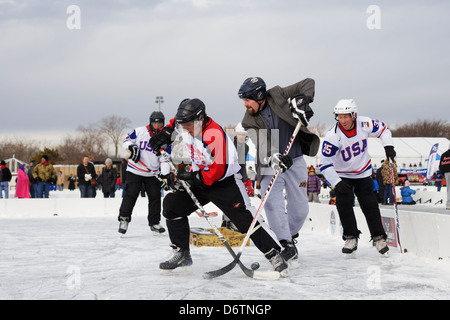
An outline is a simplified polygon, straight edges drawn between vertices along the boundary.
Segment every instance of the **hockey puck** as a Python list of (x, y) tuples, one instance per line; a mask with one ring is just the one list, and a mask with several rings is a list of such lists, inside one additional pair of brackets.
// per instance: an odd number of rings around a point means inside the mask
[(252, 270), (256, 270), (259, 269), (260, 265), (258, 262), (255, 262), (251, 264), (251, 268)]

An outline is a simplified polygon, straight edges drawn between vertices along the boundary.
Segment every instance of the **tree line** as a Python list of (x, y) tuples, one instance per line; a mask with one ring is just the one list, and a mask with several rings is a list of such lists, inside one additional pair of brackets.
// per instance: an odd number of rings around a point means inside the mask
[[(128, 118), (112, 115), (103, 118), (94, 124), (89, 124), (85, 126), (78, 126), (75, 135), (68, 135), (62, 141), (62, 143), (53, 148), (45, 147), (41, 149), (38, 142), (34, 141), (24, 141), (18, 138), (6, 139), (1, 139), (0, 144), (0, 159), (6, 159), (14, 157), (23, 161), (29, 161), (34, 160), (39, 164), (42, 155), (46, 154), (49, 158), (50, 162), (54, 164), (78, 164), (85, 155), (93, 159), (105, 159), (109, 157), (117, 158), (122, 141), (132, 122)], [(108, 150), (109, 144), (105, 144), (105, 140), (109, 142), (114, 146), (114, 154), (109, 154)]]
[[(53, 148), (39, 148), (37, 142), (30, 142), (21, 140), (16, 138), (10, 139), (1, 139), (0, 144), (0, 159), (5, 159), (12, 158), (13, 154), (18, 159), (26, 161), (33, 160), (39, 162), (43, 154), (47, 154), (50, 161), (54, 164), (79, 164), (84, 154), (94, 159), (105, 159), (109, 157), (117, 158), (119, 149), (131, 122), (128, 118), (116, 116), (112, 115), (101, 119), (97, 123), (84, 126), (79, 126), (76, 130), (76, 135), (66, 137), (61, 144)], [(394, 137), (442, 137), (450, 139), (450, 121), (440, 119), (438, 120), (420, 120), (398, 126), (399, 127), (390, 128)], [(324, 124), (318, 124), (309, 126), (310, 130), (316, 133), (320, 136), (324, 136), (329, 127)], [(110, 141), (114, 148), (114, 154), (109, 154), (105, 141)]]

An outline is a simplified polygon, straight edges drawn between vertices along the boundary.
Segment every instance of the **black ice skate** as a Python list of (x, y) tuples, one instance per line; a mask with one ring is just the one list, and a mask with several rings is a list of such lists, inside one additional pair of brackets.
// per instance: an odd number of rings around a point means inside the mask
[(151, 225), (150, 227), (151, 231), (158, 235), (164, 233), (166, 231), (161, 225), (157, 224), (155, 225)]
[(119, 223), (120, 221), (118, 232), (122, 234), (124, 234), (128, 231), (127, 230), (129, 222), (129, 218), (127, 217), (119, 217)]
[(350, 254), (357, 250), (358, 244), (358, 239), (354, 237), (347, 237), (344, 246), (342, 249), (342, 253), (346, 254)]
[(281, 253), (282, 256), (287, 263), (288, 263), (289, 267), (297, 267), (298, 265), (298, 252), (296, 247), (294, 243), (283, 240), (280, 242), (284, 249)]
[(161, 274), (170, 274), (168, 275), (176, 274), (185, 273), (190, 271), (190, 267), (193, 263), (190, 253), (189, 249), (183, 250), (175, 245), (172, 244), (171, 246), (173, 253), (172, 257), (168, 260), (164, 262), (160, 263)]
[(388, 245), (387, 247), (386, 241), (383, 236), (378, 236), (373, 238), (373, 244), (376, 248), (380, 254), (384, 255), (388, 253), (389, 249)]
[(283, 277), (287, 277), (289, 276), (288, 265), (281, 254), (275, 249), (271, 249), (268, 253), (265, 254), (265, 256), (270, 262), (274, 268), (274, 270), (279, 272), (282, 278)]

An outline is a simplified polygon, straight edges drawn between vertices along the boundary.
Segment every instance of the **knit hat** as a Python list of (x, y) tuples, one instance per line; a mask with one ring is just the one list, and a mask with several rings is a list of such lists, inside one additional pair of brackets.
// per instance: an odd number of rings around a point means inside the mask
[(315, 173), (315, 170), (313, 166), (311, 165), (312, 166), (308, 167), (308, 173), (312, 173), (311, 172)]
[(24, 170), (25, 166), (25, 164), (20, 164), (19, 167), (19, 169)]
[(3, 159), (0, 163), (0, 165), (6, 165), (6, 163)]
[(405, 180), (404, 185), (406, 187), (410, 186), (410, 181), (409, 180)]

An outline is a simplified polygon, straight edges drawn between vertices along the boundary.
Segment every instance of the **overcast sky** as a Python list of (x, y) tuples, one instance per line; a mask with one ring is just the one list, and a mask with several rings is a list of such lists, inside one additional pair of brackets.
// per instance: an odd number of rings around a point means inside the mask
[[(236, 93), (243, 81), (250, 76), (262, 76), (269, 88), (276, 85), (287, 86), (308, 77), (316, 80), (316, 98), (312, 106), (316, 114), (310, 123), (333, 124), (332, 109), (340, 98), (354, 98), (359, 106), (359, 114), (382, 120), (391, 126), (423, 119), (449, 119), (450, 82), (449, 1), (320, 1), (278, 0), (182, 0), (148, 1), (114, 0), (26, 1), (0, 0), (0, 137), (26, 132), (35, 139), (47, 131), (73, 133), (78, 126), (96, 122), (103, 117), (114, 114), (130, 118), (133, 127), (146, 125), (151, 112), (158, 109), (155, 96), (164, 96), (163, 110), (167, 119), (173, 117), (181, 99), (197, 97), (204, 101), (209, 115), (222, 125), (235, 124), (241, 120), (245, 110)], [(80, 8), (79, 20), (75, 12), (66, 10), (73, 3)], [(372, 5), (378, 5), (379, 12), (367, 10)], [(69, 29), (67, 20), (72, 28), (78, 22), (80, 29)]]

